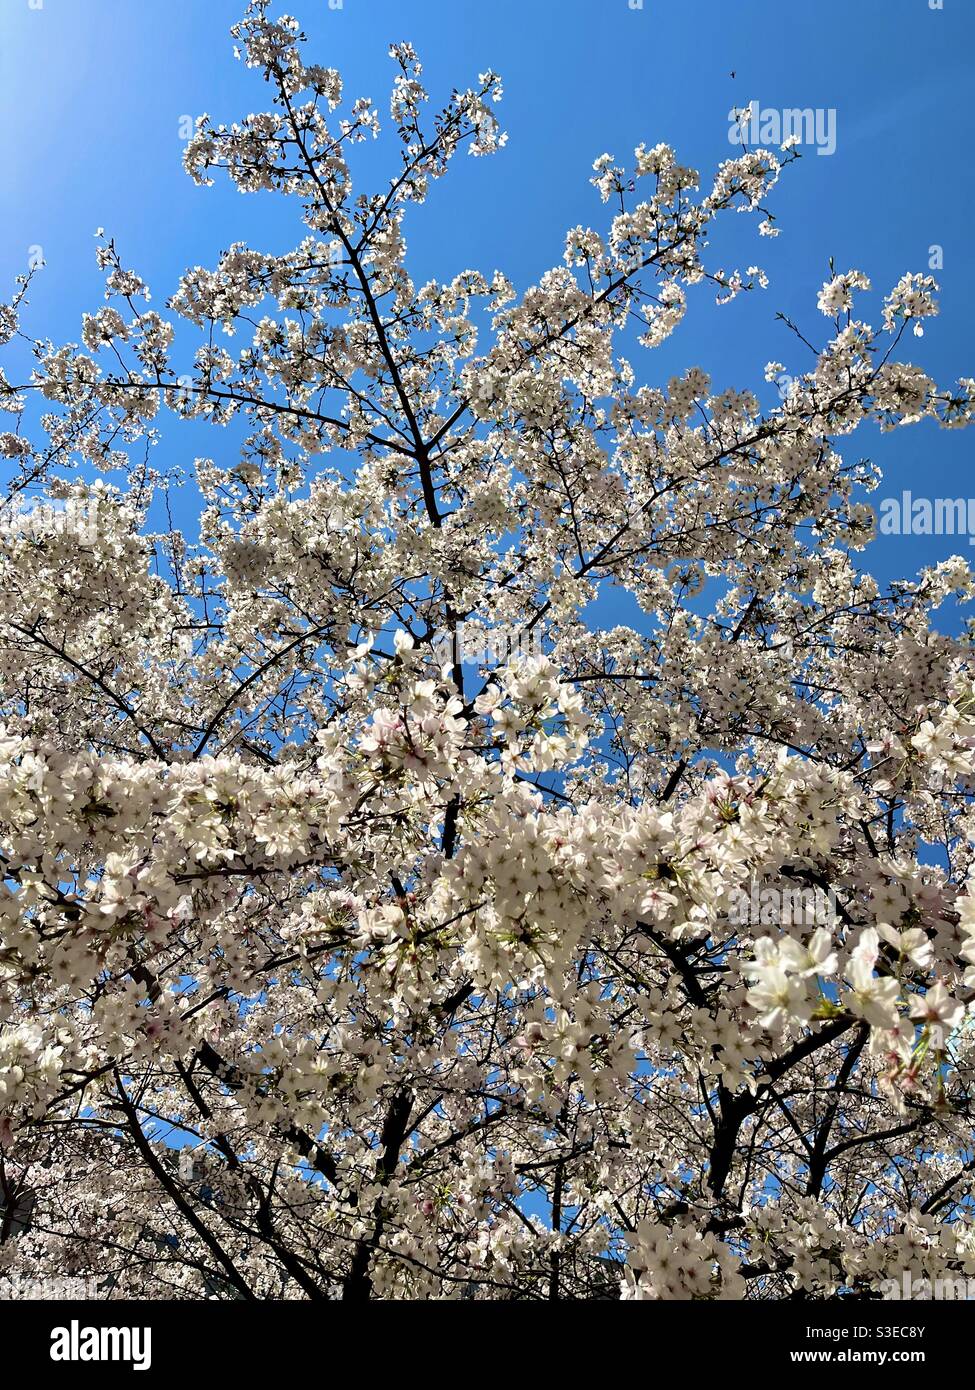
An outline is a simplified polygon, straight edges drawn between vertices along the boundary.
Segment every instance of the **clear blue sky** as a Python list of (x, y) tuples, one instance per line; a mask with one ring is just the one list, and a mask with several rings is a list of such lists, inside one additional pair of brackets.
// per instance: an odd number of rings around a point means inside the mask
[[(908, 339), (912, 356), (945, 385), (975, 372), (975, 260), (972, 255), (975, 0), (945, 0), (941, 11), (924, 0), (820, 0), (802, 5), (773, 0), (648, 0), (636, 11), (624, 0), (343, 0), (292, 0), (280, 7), (297, 14), (311, 40), (309, 55), (342, 71), (349, 95), (370, 95), (385, 115), (392, 68), (385, 48), (403, 37), (417, 46), (435, 102), (491, 65), (503, 75), (506, 95), (499, 110), (510, 141), (502, 154), (483, 161), (462, 158), (406, 226), (415, 278), (446, 278), (463, 268), (502, 269), (523, 286), (560, 259), (565, 229), (580, 222), (600, 227), (604, 211), (588, 181), (592, 159), (605, 150), (625, 160), (639, 142), (667, 141), (706, 177), (729, 152), (728, 115), (731, 106), (835, 108), (838, 148), (829, 158), (810, 150), (784, 177), (773, 202), (784, 232), (775, 242), (756, 238), (751, 219), (738, 219), (714, 249), (719, 265), (761, 263), (771, 275), (771, 288), (717, 310), (708, 291), (699, 292), (683, 325), (663, 349), (633, 355), (640, 376), (653, 384), (692, 364), (708, 369), (717, 385), (758, 388), (768, 359), (804, 368), (797, 344), (773, 316), (781, 309), (818, 339), (827, 325), (814, 306), (831, 254), (839, 271), (855, 266), (870, 274), (877, 292), (860, 302), (865, 316), (879, 322), (881, 296), (905, 270), (927, 272), (930, 245), (943, 246), (942, 312), (922, 340)], [(261, 79), (232, 60), (228, 28), (243, 10), (242, 0), (42, 0), (0, 1), (0, 90), (6, 163), (0, 241), (0, 296), (25, 267), (31, 247), (42, 247), (46, 268), (36, 285), (28, 328), (56, 340), (78, 339), (81, 312), (102, 302), (92, 232), (103, 225), (162, 305), (186, 265), (209, 264), (233, 240), (283, 251), (303, 234), (291, 208), (277, 197), (242, 197), (225, 184), (197, 190), (181, 170), (180, 118), (205, 112), (228, 122), (265, 104)], [(968, 496), (975, 434), (923, 426), (889, 436), (859, 434), (845, 445), (880, 462), (887, 477), (873, 501), (906, 487), (923, 496)], [(874, 543), (866, 561), (881, 579), (905, 575), (966, 545), (965, 539), (915, 537)], [(205, 451), (197, 427), (171, 425), (158, 462), (171, 463)], [(395, 150), (369, 148), (358, 183), (380, 185)]]

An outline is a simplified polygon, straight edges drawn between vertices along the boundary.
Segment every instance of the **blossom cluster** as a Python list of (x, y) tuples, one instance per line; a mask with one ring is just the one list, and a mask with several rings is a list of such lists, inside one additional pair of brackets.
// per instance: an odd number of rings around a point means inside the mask
[[(520, 295), (500, 272), (413, 283), (406, 236), (430, 189), (462, 150), (484, 157), (502, 146), (499, 77), (487, 71), (429, 118), (418, 54), (397, 43), (389, 115), (391, 176), (375, 197), (356, 191), (355, 147), (385, 137), (386, 116), (367, 99), (346, 100), (338, 71), (307, 61), (299, 23), (253, 0), (234, 37), (272, 107), (228, 126), (201, 116), (184, 158), (193, 178), (278, 193), (295, 208), (295, 246), (275, 255), (238, 243), (184, 275), (162, 315), (110, 236), (97, 239), (106, 303), (82, 321), (79, 343), (36, 342), (28, 381), (0, 383), (8, 489), (0, 508), (0, 1149), (5, 1203), (29, 1190), (40, 1217), (0, 1244), (0, 1280), (83, 1278), (121, 1297), (721, 1299), (862, 1292), (907, 1266), (937, 1277), (975, 1270), (970, 1146), (975, 1076), (975, 670), (970, 641), (937, 630), (937, 607), (975, 595), (970, 567), (958, 556), (886, 587), (859, 566), (877, 474), (845, 440), (857, 430), (971, 423), (975, 379), (944, 388), (898, 352), (937, 310), (931, 278), (906, 274), (867, 321), (870, 280), (856, 268), (831, 277), (819, 296), (824, 335), (780, 399), (767, 399), (778, 361), (754, 389), (718, 388), (699, 366), (644, 386), (626, 355), (659, 347), (706, 286), (723, 305), (768, 283), (760, 266), (722, 267), (710, 251), (731, 211), (776, 234), (770, 200), (796, 149), (742, 151), (706, 179), (662, 143), (594, 161), (601, 225), (570, 230), (561, 262)], [(159, 434), (184, 422), (232, 427), (186, 475), (150, 466)], [(740, 913), (742, 886), (827, 899), (828, 918)], [(197, 529), (157, 528), (172, 489), (195, 483), (203, 502)], [(33, 496), (65, 508), (65, 526), (6, 525)], [(0, 311), (0, 341), (26, 330), (26, 284)], [(600, 624), (598, 598), (625, 590), (635, 626)], [(474, 653), (456, 639), (466, 623), (519, 639)]]

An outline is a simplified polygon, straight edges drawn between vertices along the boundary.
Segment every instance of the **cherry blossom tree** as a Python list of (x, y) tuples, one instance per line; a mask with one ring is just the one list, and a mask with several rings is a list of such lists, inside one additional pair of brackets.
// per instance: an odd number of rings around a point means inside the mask
[[(107, 299), (66, 346), (28, 336), (28, 276), (0, 312), (0, 335), (28, 366), (0, 377), (8, 487), (0, 519), (0, 1279), (86, 1278), (110, 1297), (599, 1299), (872, 1297), (888, 1275), (975, 1273), (971, 1000), (975, 997), (975, 908), (965, 884), (972, 860), (975, 688), (971, 641), (938, 632), (933, 610), (973, 595), (972, 573), (958, 557), (884, 590), (855, 563), (874, 526), (866, 499), (879, 474), (844, 446), (855, 429), (971, 421), (975, 380), (943, 389), (899, 353), (937, 308), (931, 277), (905, 274), (866, 322), (867, 276), (837, 273), (821, 290), (821, 342), (794, 339), (797, 364), (764, 367), (783, 391), (714, 390), (700, 368), (650, 387), (633, 367), (677, 328), (694, 293), (731, 300), (766, 277), (708, 264), (715, 225), (740, 212), (773, 237), (772, 188), (798, 151), (742, 147), (705, 183), (664, 144), (594, 162), (600, 226), (571, 229), (562, 262), (520, 296), (500, 272), (416, 285), (408, 272), (404, 226), (455, 156), (498, 150), (500, 79), (487, 71), (430, 118), (417, 55), (407, 42), (393, 46), (389, 180), (377, 195), (357, 190), (348, 163), (381, 126), (370, 99), (345, 102), (338, 72), (307, 62), (299, 25), (253, 0), (233, 34), (270, 107), (228, 127), (201, 117), (184, 156), (191, 177), (285, 197), (300, 228), (294, 250), (273, 256), (240, 243), (183, 276), (163, 315), (109, 236), (98, 241)], [(202, 495), (198, 534), (155, 522), (180, 479), (150, 465), (163, 416), (223, 427), (185, 490)], [(589, 605), (607, 589), (631, 596), (640, 626), (599, 627)]]

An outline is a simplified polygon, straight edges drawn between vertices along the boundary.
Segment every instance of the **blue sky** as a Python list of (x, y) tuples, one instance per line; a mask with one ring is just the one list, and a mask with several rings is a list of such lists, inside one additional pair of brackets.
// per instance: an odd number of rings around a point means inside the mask
[[(342, 71), (348, 95), (370, 95), (385, 115), (392, 65), (385, 54), (389, 42), (408, 38), (419, 51), (435, 102), (491, 65), (505, 80), (500, 114), (510, 142), (490, 160), (460, 159), (406, 226), (413, 276), (446, 278), (464, 268), (502, 269), (523, 287), (560, 259), (565, 230), (580, 222), (603, 227), (604, 211), (588, 181), (592, 159), (606, 150), (625, 160), (639, 142), (667, 141), (706, 177), (728, 153), (731, 106), (833, 108), (836, 114), (837, 151), (826, 158), (809, 147), (775, 192), (773, 205), (784, 232), (775, 242), (756, 238), (752, 219), (733, 219), (712, 247), (718, 265), (763, 264), (771, 287), (718, 310), (706, 288), (698, 294), (684, 323), (663, 348), (632, 355), (639, 377), (652, 385), (693, 364), (709, 370), (717, 386), (762, 388), (762, 369), (769, 358), (801, 370), (799, 346), (774, 316), (781, 309), (816, 340), (827, 326), (814, 305), (831, 254), (839, 271), (855, 266), (870, 274), (876, 290), (857, 306), (877, 323), (881, 296), (905, 270), (928, 272), (930, 247), (942, 247), (942, 312), (908, 353), (944, 385), (974, 373), (975, 264), (971, 255), (975, 110), (970, 98), (975, 3), (953, 0), (932, 11), (928, 0), (821, 0), (800, 7), (777, 0), (643, 0), (500, 0), (342, 0), (290, 0), (311, 41), (309, 55)], [(303, 234), (294, 209), (279, 197), (243, 197), (225, 183), (198, 190), (181, 170), (180, 118), (204, 112), (228, 122), (266, 103), (261, 79), (232, 60), (229, 30), (244, 0), (0, 0), (0, 102), (5, 140), (5, 214), (0, 225), (0, 295), (38, 247), (47, 265), (32, 294), (29, 331), (58, 340), (78, 339), (81, 312), (102, 302), (92, 232), (103, 225), (162, 305), (185, 266), (211, 263), (232, 240), (283, 251)], [(844, 446), (878, 461), (887, 476), (873, 501), (907, 488), (923, 496), (967, 496), (974, 435), (922, 425), (891, 436), (860, 433)], [(874, 543), (865, 562), (882, 579), (914, 573), (919, 566), (968, 548), (965, 537), (907, 537)], [(220, 449), (221, 438), (173, 422), (156, 462), (170, 464)], [(357, 185), (380, 187), (397, 153), (383, 144), (365, 149)]]

